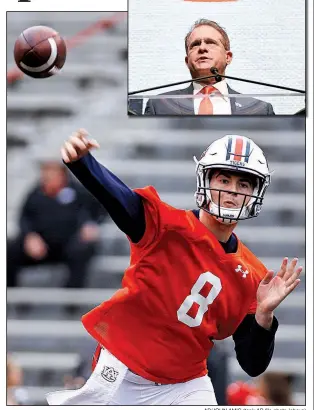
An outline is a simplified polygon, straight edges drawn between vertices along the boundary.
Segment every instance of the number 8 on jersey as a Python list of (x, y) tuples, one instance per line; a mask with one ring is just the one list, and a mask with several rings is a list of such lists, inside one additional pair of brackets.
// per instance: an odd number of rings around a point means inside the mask
[[(206, 272), (201, 274), (193, 286), (190, 293), (183, 302), (177, 312), (178, 320), (190, 327), (200, 326), (204, 315), (208, 311), (208, 306), (213, 303), (213, 302), (220, 292), (222, 288), (221, 282), (219, 278), (210, 272)], [(207, 296), (205, 297), (199, 293), (208, 282), (212, 287)], [(195, 317), (188, 315), (188, 311), (192, 308), (193, 303), (195, 303), (199, 306)]]

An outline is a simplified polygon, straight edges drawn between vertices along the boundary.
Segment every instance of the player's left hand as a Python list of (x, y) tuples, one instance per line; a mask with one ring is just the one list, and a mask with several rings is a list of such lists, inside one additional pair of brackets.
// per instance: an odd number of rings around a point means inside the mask
[(257, 292), (257, 308), (259, 312), (268, 313), (273, 312), (284, 299), (297, 287), (300, 282), (299, 277), (302, 271), (302, 267), (295, 268), (299, 259), (295, 258), (288, 264), (288, 258), (284, 258), (279, 271), (275, 277), (274, 275), (274, 271), (269, 270), (259, 286)]

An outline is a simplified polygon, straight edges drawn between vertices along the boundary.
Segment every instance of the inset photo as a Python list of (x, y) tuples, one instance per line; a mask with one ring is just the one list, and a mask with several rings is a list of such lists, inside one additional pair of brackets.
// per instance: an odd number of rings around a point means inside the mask
[(305, 4), (304, 0), (277, 0), (275, 4), (262, 0), (176, 0), (161, 0), (148, 3), (144, 0), (129, 0), (129, 18), (128, 115), (162, 116), (219, 115), (305, 115), (305, 79), (306, 37)]

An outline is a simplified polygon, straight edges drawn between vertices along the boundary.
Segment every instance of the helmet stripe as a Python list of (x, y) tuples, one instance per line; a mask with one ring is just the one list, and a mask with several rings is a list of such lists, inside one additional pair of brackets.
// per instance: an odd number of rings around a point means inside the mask
[(248, 164), (250, 152), (250, 142), (248, 139), (247, 142), (245, 154), (244, 162), (247, 162)]
[(226, 156), (226, 160), (230, 160), (231, 151), (232, 145), (232, 137), (229, 137), (228, 139), (227, 152)]
[(241, 161), (242, 159), (243, 142), (243, 138), (239, 137), (240, 138), (236, 138), (235, 150), (234, 155), (234, 160), (237, 161)]

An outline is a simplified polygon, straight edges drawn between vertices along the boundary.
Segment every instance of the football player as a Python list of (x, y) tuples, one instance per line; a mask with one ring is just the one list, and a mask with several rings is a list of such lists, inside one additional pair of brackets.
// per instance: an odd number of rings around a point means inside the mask
[(126, 269), (121, 288), (112, 297), (83, 316), (83, 325), (99, 344), (94, 357), (94, 370), (86, 384), (80, 390), (49, 393), (47, 399), (49, 404), (76, 405), (217, 405), (211, 381), (207, 374), (206, 360), (216, 340), (233, 337), (238, 362), (247, 374), (253, 377), (262, 374), (269, 364), (274, 350), (274, 337), (279, 324), (273, 311), (299, 284), (302, 267), (297, 267), (297, 258), (288, 263), (288, 258), (284, 258), (277, 274), (267, 269), (233, 232), (239, 221), (256, 217), (260, 213), (265, 193), (270, 183), (270, 174), (267, 161), (262, 151), (251, 139), (236, 135), (228, 135), (213, 142), (196, 162), (197, 185), (196, 198), (197, 210), (184, 210), (175, 208), (162, 201), (153, 186), (132, 190), (96, 160), (88, 151), (99, 146), (95, 140), (90, 139), (87, 132), (81, 129), (73, 134), (61, 149), (63, 161), (81, 182), (105, 207), (116, 224), (128, 237), (131, 249), (130, 266)]

